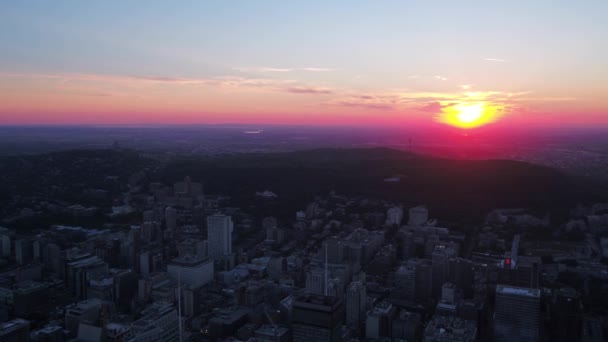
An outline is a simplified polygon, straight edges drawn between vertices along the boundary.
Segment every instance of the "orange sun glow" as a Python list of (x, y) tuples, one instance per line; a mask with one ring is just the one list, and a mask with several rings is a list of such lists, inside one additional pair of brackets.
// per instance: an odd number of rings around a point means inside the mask
[(458, 104), (448, 105), (443, 107), (441, 112), (438, 117), (438, 121), (458, 128), (469, 129), (479, 127), (493, 122), (498, 119), (500, 108), (498, 105), (481, 102), (477, 102), (473, 103), (469, 102), (463, 102)]

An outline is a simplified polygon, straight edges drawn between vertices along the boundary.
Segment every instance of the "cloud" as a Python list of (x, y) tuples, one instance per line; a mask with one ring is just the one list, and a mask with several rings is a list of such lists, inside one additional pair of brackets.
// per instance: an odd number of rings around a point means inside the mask
[(303, 94), (330, 94), (334, 91), (330, 90), (332, 89), (320, 87), (302, 86), (290, 86), (292, 87), (287, 87), (283, 88), (283, 90), (290, 93)]
[(448, 78), (438, 75), (434, 76), (435, 79), (442, 81), (446, 81), (447, 79)]
[(290, 72), (294, 70), (293, 68), (288, 68), (268, 67), (236, 67), (232, 69), (234, 70), (242, 72), (258, 72), (262, 73), (269, 72), (277, 72), (281, 73), (286, 72)]
[(494, 58), (483, 58), (483, 60), (493, 62), (499, 62), (503, 63), (504, 62), (508, 62), (508, 61), (504, 59)]
[(0, 76), (8, 76), (22, 78), (56, 80), (62, 84), (76, 81), (110, 83), (133, 87), (146, 86), (152, 86), (162, 84), (167, 84), (189, 86), (211, 86), (229, 88), (248, 88), (265, 89), (270, 91), (281, 92), (296, 94), (308, 94), (315, 95), (330, 94), (334, 91), (329, 88), (300, 83), (294, 80), (273, 79), (261, 78), (251, 78), (236, 76), (220, 76), (204, 78), (189, 78), (162, 76), (91, 74), (77, 73), (68, 73), (66, 74), (0, 74)]
[(439, 102), (431, 102), (417, 109), (419, 110), (419, 111), (431, 113), (435, 114), (441, 112), (441, 111), (443, 108), (442, 104)]
[(272, 67), (236, 67), (232, 69), (234, 70), (244, 72), (272, 73), (273, 72), (283, 73), (295, 71), (323, 72), (328, 72), (335, 70), (331, 68), (319, 67), (294, 67), (290, 68)]
[(346, 100), (345, 100), (335, 103), (342, 106), (351, 107), (356, 107), (375, 110), (392, 110), (393, 106), (389, 104), (376, 103), (354, 102)]
[(376, 110), (393, 110), (399, 101), (399, 96), (395, 94), (352, 94), (343, 97), (331, 100), (326, 104), (349, 107), (355, 107)]
[(334, 71), (334, 69), (330, 68), (311, 67), (310, 67), (307, 67), (303, 68), (299, 68), (298, 70), (308, 71), (317, 72), (327, 72)]
[(468, 90), (472, 88), (472, 85), (466, 84), (462, 84), (464, 85), (460, 85), (460, 88), (464, 90)]

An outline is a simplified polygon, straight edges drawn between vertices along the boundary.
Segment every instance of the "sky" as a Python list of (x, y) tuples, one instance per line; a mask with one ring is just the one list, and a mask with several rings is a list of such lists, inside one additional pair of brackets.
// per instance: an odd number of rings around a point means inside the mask
[(0, 1), (0, 124), (75, 124), (242, 123), (348, 125), (376, 125), (447, 124), (468, 130), (488, 125), (603, 126), (608, 127), (608, 19), (608, 1), (537, 0), (533, 1), (245, 1), (147, 1)]

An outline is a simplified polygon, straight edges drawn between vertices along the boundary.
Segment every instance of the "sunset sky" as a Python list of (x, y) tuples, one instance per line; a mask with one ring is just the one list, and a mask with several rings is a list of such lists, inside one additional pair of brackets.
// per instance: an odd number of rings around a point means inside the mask
[(608, 1), (540, 1), (215, 1), (0, 1), (0, 124), (276, 123), (281, 124), (407, 125), (413, 123), (444, 123), (464, 128), (503, 124), (561, 126), (608, 125)]

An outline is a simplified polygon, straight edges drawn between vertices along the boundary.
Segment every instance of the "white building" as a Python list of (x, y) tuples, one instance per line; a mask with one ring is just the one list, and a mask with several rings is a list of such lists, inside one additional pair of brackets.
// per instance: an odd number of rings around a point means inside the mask
[(404, 213), (403, 214), (403, 209), (400, 207), (395, 207), (392, 207), (387, 210), (386, 219), (386, 225), (392, 226), (393, 225), (400, 225), (402, 221)]
[(182, 284), (197, 287), (207, 284), (213, 280), (214, 272), (214, 264), (211, 259), (194, 256), (184, 256), (173, 259), (167, 266), (167, 272), (171, 278), (177, 281), (178, 277)]
[(211, 258), (215, 260), (219, 260), (232, 253), (232, 241), (233, 223), (230, 216), (220, 214), (216, 214), (207, 217), (208, 241), (208, 251)]

